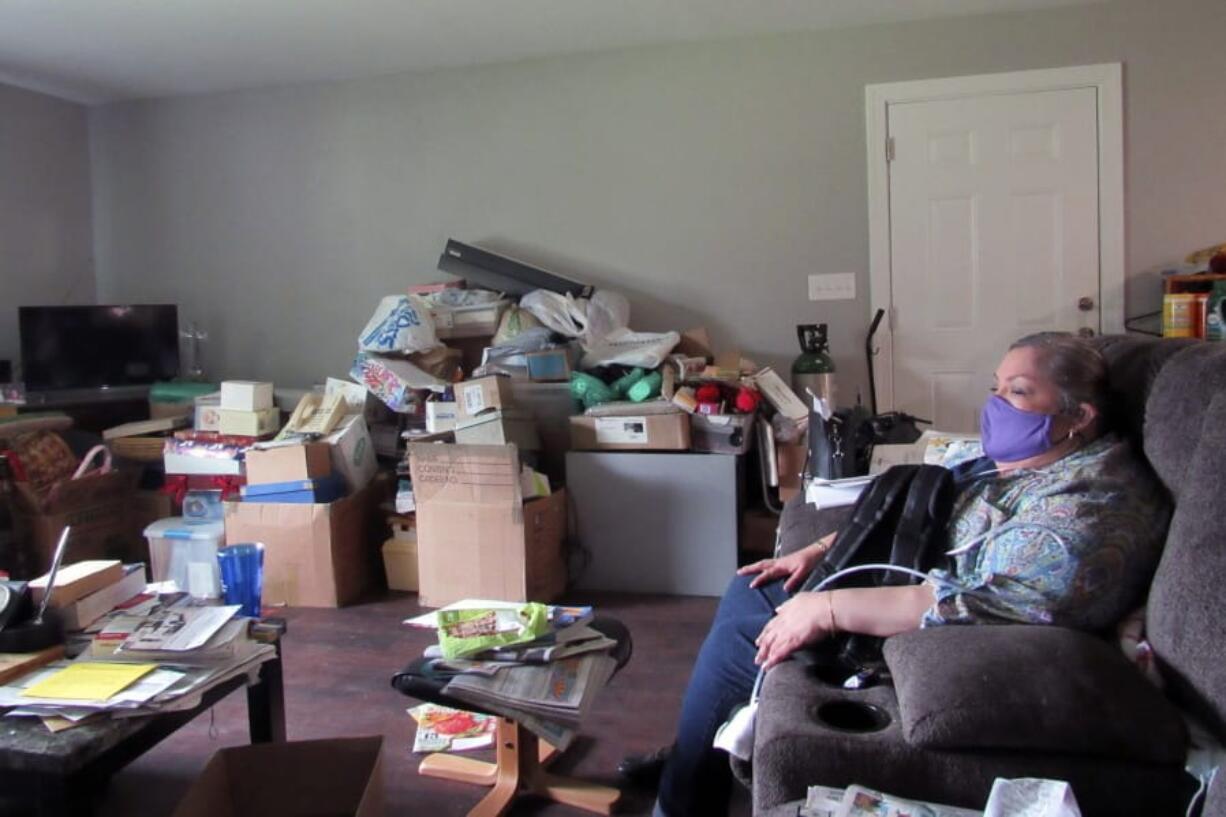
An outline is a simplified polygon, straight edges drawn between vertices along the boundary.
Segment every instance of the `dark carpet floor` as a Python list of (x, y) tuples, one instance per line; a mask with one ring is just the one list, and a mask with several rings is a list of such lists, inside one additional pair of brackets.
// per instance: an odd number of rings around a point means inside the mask
[[(384, 735), (383, 762), (388, 817), (465, 815), (483, 795), (485, 788), (418, 776), (416, 768), (421, 757), (411, 752), (414, 724), (405, 710), (417, 702), (390, 689), (389, 676), (433, 641), (432, 633), (403, 626), (402, 619), (421, 612), (414, 595), (393, 593), (380, 600), (339, 610), (297, 608), (283, 611), (290, 624), (284, 645), (287, 727), (290, 740), (362, 735)], [(618, 786), (615, 767), (625, 753), (652, 749), (670, 741), (688, 674), (717, 603), (715, 598), (599, 594), (563, 599), (572, 603), (596, 604), (599, 612), (620, 618), (634, 634), (634, 657), (598, 698), (577, 742), (554, 766), (556, 771)], [(245, 697), (234, 694), (208, 714), (204, 714), (114, 777), (100, 812), (101, 817), (166, 817), (216, 749), (247, 743)], [(585, 812), (561, 805), (526, 799), (510, 811), (512, 816), (573, 817)], [(624, 787), (618, 814), (649, 815), (653, 793)], [(737, 786), (732, 815), (749, 815), (748, 794)], [(492, 751), (470, 753), (474, 758), (492, 759)]]

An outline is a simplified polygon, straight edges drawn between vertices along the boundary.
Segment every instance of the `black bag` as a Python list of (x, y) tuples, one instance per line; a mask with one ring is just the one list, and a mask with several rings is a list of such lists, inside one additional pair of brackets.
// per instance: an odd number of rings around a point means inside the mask
[[(802, 586), (801, 591), (811, 591), (827, 578), (844, 569), (858, 565), (889, 564), (924, 572), (944, 564), (945, 532), (949, 522), (956, 493), (952, 472), (944, 467), (931, 465), (898, 465), (878, 476), (861, 495), (854, 505), (850, 519), (838, 534), (830, 548)], [(834, 660), (852, 670), (880, 665), (882, 638), (841, 633), (837, 638), (828, 640), (812, 655), (822, 662)], [(823, 589), (876, 586), (899, 586), (918, 583), (919, 579), (897, 571), (875, 570), (851, 575), (837, 580)]]
[(805, 473), (820, 479), (833, 480), (867, 474), (874, 440), (874, 432), (869, 412), (861, 407), (850, 409), (841, 409), (833, 413), (828, 421), (814, 411), (810, 410), (808, 464)]

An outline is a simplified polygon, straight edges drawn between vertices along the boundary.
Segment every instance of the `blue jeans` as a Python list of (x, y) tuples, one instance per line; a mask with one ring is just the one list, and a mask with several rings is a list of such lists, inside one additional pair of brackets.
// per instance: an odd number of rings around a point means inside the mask
[(753, 576), (736, 576), (730, 583), (719, 605), (709, 632), (701, 648), (683, 699), (676, 740), (661, 777), (656, 813), (674, 817), (693, 815), (708, 817), (726, 814), (732, 781), (728, 755), (712, 746), (715, 733), (736, 706), (749, 700), (758, 669), (754, 662), (757, 651), (755, 640), (778, 606), (789, 598), (779, 580), (751, 590), (749, 583)]

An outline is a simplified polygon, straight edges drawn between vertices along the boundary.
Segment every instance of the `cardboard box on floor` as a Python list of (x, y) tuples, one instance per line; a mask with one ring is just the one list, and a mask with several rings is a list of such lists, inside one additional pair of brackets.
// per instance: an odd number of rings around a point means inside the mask
[(551, 601), (565, 589), (567, 577), (563, 547), (567, 521), (565, 492), (523, 502), (519, 458), (516, 446), (410, 444), (410, 465), (417, 506), (416, 510), (420, 604), (434, 608), (465, 598), (493, 598), (514, 601)]
[(381, 817), (385, 814), (381, 759), (382, 737), (358, 737), (243, 746), (223, 749), (215, 753), (173, 813), (173, 817), (352, 817)]
[(372, 539), (372, 525), (385, 483), (376, 481), (356, 493), (328, 504), (304, 504), (237, 502), (225, 502), (225, 523), (226, 543), (261, 542), (265, 545), (263, 604), (316, 607), (339, 607), (354, 602), (377, 583), (380, 573), (378, 543)]

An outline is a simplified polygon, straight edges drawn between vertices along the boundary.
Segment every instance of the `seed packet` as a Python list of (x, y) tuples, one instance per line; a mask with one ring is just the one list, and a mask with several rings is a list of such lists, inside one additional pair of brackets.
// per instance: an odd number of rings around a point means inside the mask
[(533, 641), (549, 632), (548, 608), (542, 604), (532, 602), (513, 609), (495, 609), (440, 610), (437, 615), (439, 644), (446, 659), (462, 658), (488, 649)]

